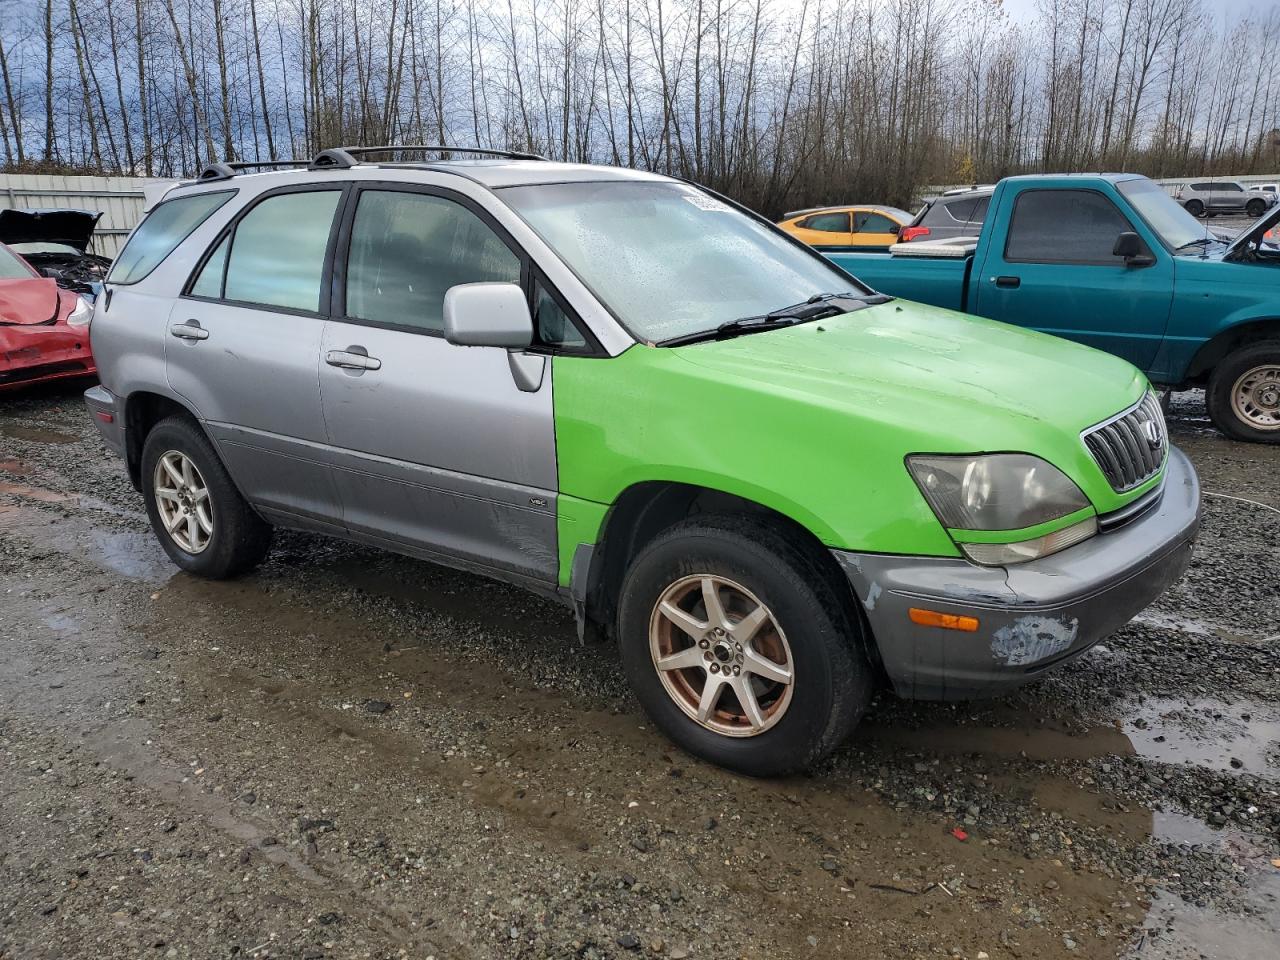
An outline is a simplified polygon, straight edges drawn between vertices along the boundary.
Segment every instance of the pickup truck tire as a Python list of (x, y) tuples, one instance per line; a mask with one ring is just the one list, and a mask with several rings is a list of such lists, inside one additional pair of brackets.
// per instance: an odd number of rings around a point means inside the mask
[(1193, 216), (1199, 218), (1204, 218), (1206, 210), (1203, 202), (1199, 200), (1193, 199), (1186, 202), (1185, 209)]
[(741, 517), (711, 515), (685, 521), (660, 534), (639, 552), (623, 580), (619, 603), (618, 633), (623, 671), (642, 706), (659, 729), (688, 752), (716, 764), (752, 776), (776, 776), (794, 772), (818, 761), (842, 742), (857, 723), (874, 693), (874, 675), (863, 649), (860, 623), (849, 599), (842, 598), (838, 573), (826, 569), (812, 552), (800, 548), (780, 526)]
[(1254, 199), (1249, 201), (1246, 207), (1246, 212), (1248, 216), (1255, 219), (1260, 217), (1266, 212), (1267, 208), (1266, 202), (1260, 199)]
[(178, 416), (163, 420), (148, 433), (142, 450), (141, 469), (142, 491), (154, 533), (173, 562), (187, 572), (210, 579), (226, 579), (249, 571), (263, 559), (270, 545), (272, 528), (249, 507), (235, 486), (209, 440), (199, 426), (186, 417)]
[(1240, 348), (1227, 355), (1213, 370), (1206, 389), (1206, 404), (1210, 418), (1216, 427), (1230, 438), (1251, 442), (1280, 443), (1280, 340), (1267, 340)]

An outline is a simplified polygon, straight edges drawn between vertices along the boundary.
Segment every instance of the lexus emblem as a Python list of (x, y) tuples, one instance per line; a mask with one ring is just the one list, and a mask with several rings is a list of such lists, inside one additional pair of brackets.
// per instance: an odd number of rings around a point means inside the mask
[(1152, 449), (1159, 449), (1162, 443), (1162, 431), (1158, 422), (1154, 420), (1146, 420), (1143, 425), (1143, 429), (1147, 442)]

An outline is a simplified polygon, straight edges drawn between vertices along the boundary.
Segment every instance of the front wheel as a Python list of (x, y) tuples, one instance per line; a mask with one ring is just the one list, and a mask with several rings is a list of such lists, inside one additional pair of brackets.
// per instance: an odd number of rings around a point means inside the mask
[(1192, 199), (1185, 204), (1185, 208), (1193, 217), (1202, 218), (1205, 216), (1206, 209), (1202, 201)]
[(154, 426), (144, 442), (141, 463), (142, 490), (153, 531), (172, 561), (187, 572), (213, 579), (229, 578), (252, 569), (264, 558), (271, 540), (271, 527), (252, 510), (241, 496), (207, 437), (196, 423), (185, 417), (171, 417)]
[(1213, 370), (1206, 391), (1206, 404), (1211, 420), (1224, 434), (1238, 440), (1280, 444), (1280, 340), (1268, 340), (1238, 349), (1227, 355)]
[(691, 753), (716, 764), (753, 776), (777, 776), (809, 766), (833, 750), (855, 726), (873, 693), (872, 670), (863, 651), (859, 622), (833, 573), (773, 525), (732, 517), (704, 517), (678, 524), (649, 543), (635, 559), (625, 577), (619, 604), (619, 643), (624, 672), (646, 712), (667, 736)]
[(1246, 212), (1249, 217), (1256, 219), (1262, 216), (1267, 208), (1265, 201), (1258, 199), (1253, 199), (1247, 205)]

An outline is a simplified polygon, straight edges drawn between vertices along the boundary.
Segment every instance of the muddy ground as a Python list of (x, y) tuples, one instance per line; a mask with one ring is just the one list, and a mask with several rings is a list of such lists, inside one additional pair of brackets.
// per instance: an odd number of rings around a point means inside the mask
[(683, 756), (649, 726), (623, 686), (611, 648), (577, 645), (568, 612), (517, 590), (426, 564), (307, 535), (281, 534), (266, 566), (237, 583), (203, 583), (173, 569), (149, 533), (140, 498), (98, 440), (73, 386), (4, 398), (0, 417), (0, 958), (541, 957), (1091, 957), (1275, 959), (1280, 947), (1280, 449), (1229, 443), (1211, 431), (1196, 394), (1177, 396), (1170, 431), (1197, 464), (1208, 496), (1199, 553), (1185, 579), (1135, 623), (1050, 679), (999, 700), (959, 705), (909, 704), (882, 694), (849, 745), (811, 775), (770, 783), (739, 778)]

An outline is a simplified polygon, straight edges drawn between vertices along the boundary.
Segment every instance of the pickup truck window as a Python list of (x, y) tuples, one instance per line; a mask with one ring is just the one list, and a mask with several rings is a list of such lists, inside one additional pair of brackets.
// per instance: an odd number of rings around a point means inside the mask
[(1145, 178), (1120, 181), (1116, 186), (1119, 191), (1151, 229), (1157, 233), (1168, 248), (1175, 252), (1189, 244), (1200, 242), (1210, 237), (1204, 225), (1189, 213), (1160, 186)]
[(521, 282), (521, 259), (476, 215), (457, 202), (437, 196), (399, 191), (366, 190), (361, 193), (352, 227), (347, 267), (346, 314), (353, 319), (438, 333), (443, 330), (443, 304), (446, 291), (457, 283), (486, 282)]
[(764, 314), (786, 304), (800, 303), (819, 293), (859, 289), (856, 280), (775, 228), (694, 187), (679, 183), (611, 180), (505, 187), (497, 191), (500, 197), (529, 224), (637, 340), (656, 342), (708, 330), (733, 319)]
[(1111, 265), (1121, 262), (1111, 253), (1118, 235), (1133, 228), (1108, 197), (1093, 190), (1025, 190), (1017, 198), (1009, 228), (1005, 251), (1005, 261), (1086, 265)]

